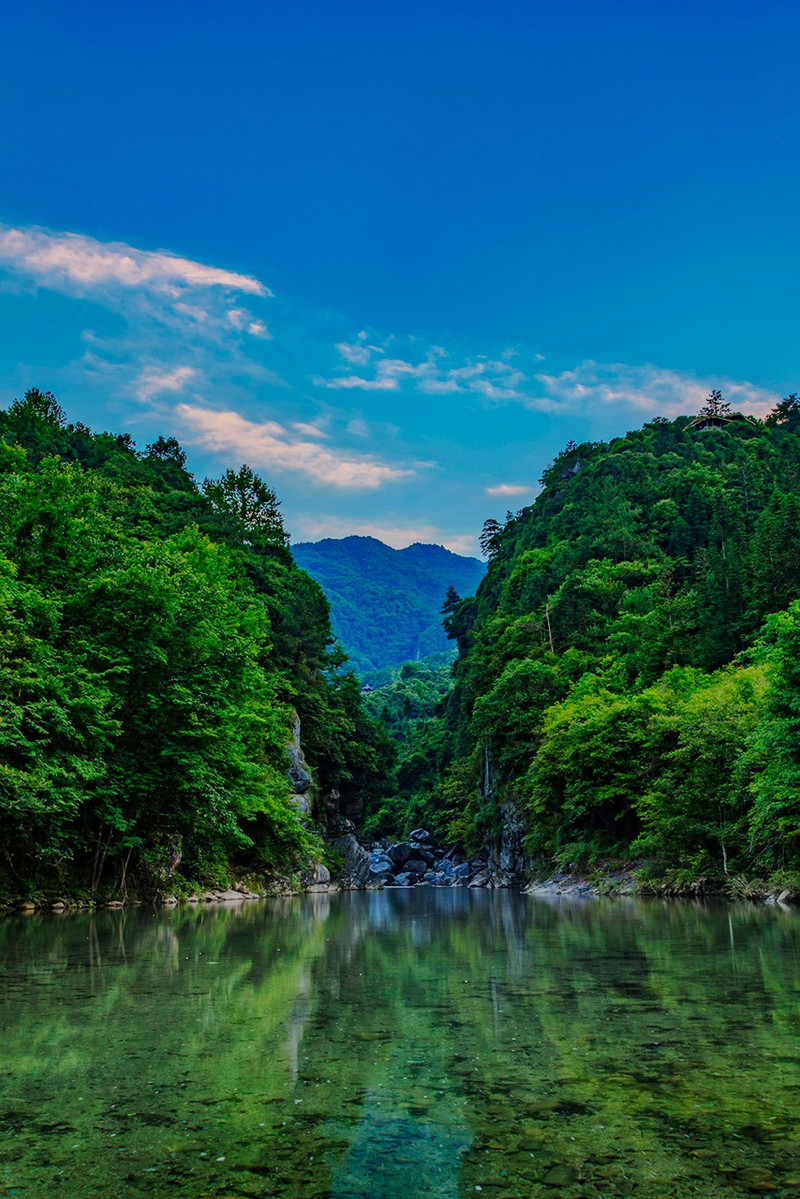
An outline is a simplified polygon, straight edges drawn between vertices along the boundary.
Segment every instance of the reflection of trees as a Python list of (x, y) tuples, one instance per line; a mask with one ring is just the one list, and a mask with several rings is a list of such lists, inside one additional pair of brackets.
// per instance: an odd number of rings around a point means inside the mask
[[(379, 1163), (407, 1158), (403, 1189), (409, 1196), (414, 1164), (428, 1159), (427, 1194), (444, 1197), (494, 1183), (529, 1193), (549, 1173), (567, 1195), (576, 1178), (589, 1196), (598, 1179), (626, 1173), (648, 1193), (646, 1167), (663, 1188), (677, 1176), (685, 1194), (711, 1194), (721, 1164), (780, 1163), (798, 1148), (790, 1121), (798, 1075), (796, 1036), (800, 1008), (794, 975), (800, 927), (795, 916), (757, 908), (624, 902), (549, 906), (503, 891), (395, 892), (323, 895), (223, 910), (130, 911), (64, 919), (40, 917), (0, 924), (6, 1076), (0, 1085), (4, 1111), (14, 1096), (27, 1095), (25, 1119), (9, 1149), (44, 1188), (46, 1169), (84, 1172), (98, 1186), (123, 1187), (131, 1155), (144, 1188), (174, 1183), (188, 1199), (222, 1188), (278, 1192), (286, 1199), (343, 1192), (382, 1195)], [(35, 1130), (64, 1117), (64, 1095), (70, 1095), (68, 1128), (49, 1136), (46, 1168)]]

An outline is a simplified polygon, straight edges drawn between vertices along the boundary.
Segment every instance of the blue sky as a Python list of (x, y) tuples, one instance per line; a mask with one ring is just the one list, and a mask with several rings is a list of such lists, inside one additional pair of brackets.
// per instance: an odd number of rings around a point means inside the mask
[(712, 386), (756, 415), (799, 386), (800, 106), (796, 77), (800, 8), (796, 3), (473, 2), (373, 3), (63, 2), (32, 1), (0, 16), (5, 71), (0, 124), (0, 405), (32, 385), (53, 390), (73, 420), (131, 433), (142, 446), (160, 433), (178, 436), (199, 479), (246, 460), (277, 489), (294, 540), (370, 532), (397, 546), (424, 539), (474, 553), (483, 520), (531, 502), (542, 470), (568, 439), (613, 437), (655, 416), (697, 411)]

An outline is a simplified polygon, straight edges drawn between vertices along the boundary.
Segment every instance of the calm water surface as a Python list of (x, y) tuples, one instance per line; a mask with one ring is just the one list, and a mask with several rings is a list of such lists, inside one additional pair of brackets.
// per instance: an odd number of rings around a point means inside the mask
[(0, 1131), (0, 1196), (221, 1198), (279, 1196), (289, 1199), (498, 1199), (800, 1195), (800, 914), (773, 909), (628, 902), (548, 903), (500, 891), (392, 891), (276, 900), (227, 910), (150, 910), (10, 919), (0, 923)]

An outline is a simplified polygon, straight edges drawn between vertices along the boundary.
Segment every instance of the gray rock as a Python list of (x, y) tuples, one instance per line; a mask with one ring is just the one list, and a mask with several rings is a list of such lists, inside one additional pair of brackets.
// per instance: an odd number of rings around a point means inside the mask
[(416, 855), (416, 849), (408, 842), (399, 842), (389, 848), (387, 852), (389, 857), (394, 864), (403, 867), (409, 858)]
[(313, 783), (313, 778), (303, 754), (300, 743), (300, 717), (295, 716), (292, 732), (292, 738), (287, 747), (287, 755), (289, 759), (289, 768), (287, 772), (295, 793), (299, 795), (305, 794)]
[(415, 873), (409, 872), (403, 872), (394, 876), (394, 886), (407, 887), (415, 885), (417, 882), (418, 877)]
[(331, 877), (329, 869), (323, 863), (312, 863), (304, 872), (302, 878), (303, 884), (307, 887), (330, 883)]
[(346, 879), (353, 888), (364, 888), (370, 873), (370, 861), (369, 856), (356, 839), (352, 832), (332, 839), (330, 843), (333, 849), (342, 855), (344, 862)]
[(488, 870), (481, 870), (470, 880), (468, 884), (470, 888), (477, 888), (481, 887), (492, 888), (493, 884)]
[(462, 863), (451, 867), (450, 874), (454, 880), (467, 879), (471, 873), (469, 864), (466, 862)]
[(384, 871), (376, 870), (371, 867), (366, 881), (368, 886), (390, 885), (394, 880), (394, 874), (390, 871)]
[(411, 832), (409, 839), (413, 843), (431, 848), (435, 847), (437, 843), (436, 838), (429, 831), (422, 829), (416, 829)]
[(407, 859), (404, 866), (406, 870), (420, 875), (424, 875), (428, 869), (429, 864), (424, 858), (414, 856)]

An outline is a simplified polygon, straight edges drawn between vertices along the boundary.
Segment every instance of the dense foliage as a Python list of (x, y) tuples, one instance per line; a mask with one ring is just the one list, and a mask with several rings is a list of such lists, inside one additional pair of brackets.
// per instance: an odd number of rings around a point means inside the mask
[(332, 646), (328, 606), (318, 585), (293, 562), (275, 494), (247, 467), (196, 487), (177, 441), (161, 438), (139, 454), (130, 439), (68, 424), (53, 396), (32, 390), (0, 416), (0, 834), (2, 889), (11, 894), (58, 888), (124, 889), (132, 877), (158, 877), (178, 867), (189, 879), (222, 879), (230, 865), (287, 872), (320, 849), (316, 832), (301, 821), (288, 781), (286, 747), (296, 715), (300, 716), (303, 749), (319, 786), (319, 796), (351, 802), (377, 788), (393, 757), (385, 733), (365, 714), (358, 684)]
[(365, 696), (369, 711), (382, 722), (397, 748), (397, 759), (394, 770), (387, 780), (387, 797), (370, 812), (364, 827), (365, 834), (378, 837), (405, 835), (415, 828), (433, 826), (440, 822), (436, 783), (448, 759), (449, 744), (445, 725), (442, 718), (452, 681), (452, 654), (443, 653), (391, 669), (386, 668), (372, 676), (378, 685)]
[(496, 832), (499, 806), (510, 800), (527, 811), (532, 852), (563, 866), (615, 856), (646, 858), (653, 869), (672, 868), (695, 874), (767, 873), (800, 865), (800, 402), (792, 395), (763, 422), (738, 416), (714, 392), (700, 421), (659, 419), (610, 443), (570, 444), (546, 471), (536, 503), (483, 534), (490, 569), (476, 596), (446, 606), (445, 625), (460, 649), (447, 714), (435, 719), (451, 760), (444, 774), (435, 774), (440, 745), (418, 772), (420, 797), (436, 798), (440, 824), (479, 840)]
[(316, 543), (299, 543), (292, 547), (297, 562), (321, 585), (330, 603), (333, 628), (362, 677), (373, 682), (372, 672), (445, 651), (449, 648), (441, 625), (440, 606), (449, 586), (462, 595), (474, 593), (486, 569), (480, 561), (455, 554), (441, 546), (415, 544), (398, 551), (371, 537), (352, 536), (341, 539), (326, 539)]

